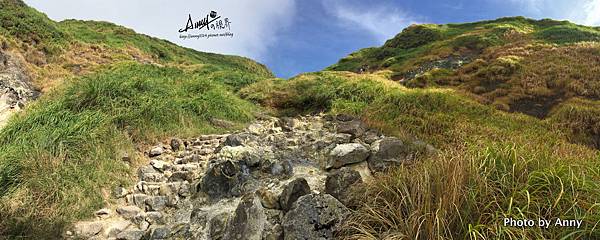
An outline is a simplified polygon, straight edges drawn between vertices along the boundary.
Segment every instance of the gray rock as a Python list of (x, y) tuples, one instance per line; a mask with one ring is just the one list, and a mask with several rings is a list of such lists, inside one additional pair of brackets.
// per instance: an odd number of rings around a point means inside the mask
[(346, 167), (337, 170), (332, 172), (327, 176), (325, 184), (325, 192), (329, 194), (337, 199), (346, 206), (350, 206), (351, 200), (350, 196), (352, 188), (355, 185), (362, 182), (360, 173), (356, 171)]
[(73, 233), (74, 231), (75, 235), (81, 238), (89, 238), (98, 234), (103, 228), (103, 226), (101, 222), (79, 222), (75, 224), (73, 228)]
[(284, 117), (283, 117), (279, 119), (278, 124), (284, 131), (292, 131), (300, 125), (300, 121), (294, 118)]
[(5, 124), (5, 123), (13, 113), (22, 108), (31, 101), (36, 99), (39, 95), (39, 93), (31, 83), (31, 79), (28, 73), (27, 66), (21, 58), (10, 51), (0, 51), (0, 78), (0, 126)]
[(262, 125), (255, 123), (256, 124), (251, 124), (246, 128), (248, 132), (254, 135), (259, 135), (263, 133), (264, 129)]
[(126, 196), (129, 193), (128, 190), (122, 187), (115, 187), (113, 190), (113, 196), (118, 199), (118, 198), (122, 198)]
[(206, 193), (208, 197), (214, 200), (225, 197), (238, 196), (242, 193), (239, 192), (239, 186), (241, 182), (239, 170), (239, 166), (235, 163), (231, 161), (223, 161), (212, 165), (207, 171), (198, 186), (199, 187), (198, 191)]
[(327, 169), (334, 168), (339, 168), (343, 166), (364, 161), (369, 157), (369, 151), (363, 144), (357, 143), (348, 143), (346, 144), (341, 144), (337, 145), (334, 149), (332, 149), (329, 155), (329, 161), (326, 167)]
[(147, 231), (147, 235), (146, 239), (151, 240), (163, 240), (169, 238), (171, 232), (169, 228), (162, 226), (160, 227), (154, 227), (149, 229), (149, 231)]
[(131, 158), (129, 154), (130, 153), (124, 152), (123, 152), (121, 156), (121, 160), (127, 163), (131, 163)]
[(355, 120), (347, 122), (342, 122), (337, 125), (337, 132), (339, 133), (343, 133), (352, 135), (354, 138), (358, 138), (363, 136), (364, 135), (366, 130), (366, 126), (362, 121), (358, 120)]
[(228, 213), (222, 213), (213, 217), (209, 222), (209, 231), (208, 233), (209, 239), (215, 240), (219, 240), (224, 239), (225, 231), (229, 218), (230, 217)]
[(163, 223), (162, 218), (163, 218), (163, 214), (161, 212), (151, 211), (152, 212), (147, 212), (144, 219), (149, 223), (153, 224), (157, 224)]
[(184, 181), (180, 186), (178, 192), (179, 195), (183, 197), (189, 197), (191, 194), (190, 184), (186, 181)]
[(374, 142), (380, 139), (380, 135), (382, 135), (376, 130), (368, 130), (363, 137), (364, 142), (368, 144), (372, 144)]
[(124, 218), (127, 219), (131, 219), (135, 217), (138, 213), (143, 212), (141, 211), (143, 210), (136, 206), (121, 206), (116, 209), (116, 212)]
[(190, 224), (177, 224), (171, 227), (171, 235), (170, 239), (182, 239), (180, 240), (187, 239), (193, 239), (193, 233)]
[(104, 218), (108, 218), (111, 214), (112, 211), (109, 209), (108, 209), (105, 208), (101, 209), (95, 212), (95, 216), (102, 219)]
[(329, 194), (310, 194), (300, 197), (295, 203), (290, 211), (286, 213), (282, 221), (284, 233), (284, 239), (289, 240), (329, 239), (333, 239), (335, 233), (341, 222), (343, 222), (349, 213), (349, 210), (341, 203)]
[(167, 204), (167, 198), (164, 196), (153, 196), (146, 199), (145, 202), (148, 207), (148, 210), (153, 211), (159, 211), (164, 210)]
[(126, 220), (121, 220), (123, 221), (117, 221), (111, 222), (106, 226), (104, 228), (103, 235), (108, 238), (115, 239), (119, 233), (120, 233), (126, 229), (132, 224), (131, 222)]
[(277, 224), (270, 229), (269, 229), (264, 233), (263, 240), (282, 240), (284, 239), (284, 235), (283, 228), (280, 224)]
[(158, 146), (153, 148), (152, 148), (149, 153), (149, 156), (152, 157), (158, 156), (164, 153), (164, 149), (162, 147)]
[(368, 163), (369, 167), (372, 172), (380, 172), (384, 171), (390, 167), (399, 165), (411, 161), (414, 157), (416, 153), (410, 146), (404, 143), (399, 139), (391, 137), (388, 137), (383, 139), (375, 141), (371, 146), (371, 155), (369, 156)]
[(348, 122), (354, 120), (354, 117), (352, 115), (344, 114), (339, 114), (335, 116), (336, 120), (343, 122)]
[(193, 206), (189, 201), (185, 201), (185, 203), (181, 204), (180, 208), (177, 209), (173, 215), (173, 218), (174, 222), (179, 223), (190, 223), (191, 221), (191, 215), (193, 210)]
[(180, 139), (176, 138), (172, 138), (170, 142), (170, 146), (173, 151), (176, 152), (180, 150), (183, 145), (183, 141)]
[(310, 187), (307, 182), (304, 178), (296, 178), (285, 186), (279, 198), (279, 203), (282, 210), (287, 211), (291, 208), (293, 203), (300, 197), (305, 195), (310, 194)]
[(289, 176), (293, 174), (293, 167), (292, 163), (288, 160), (284, 160), (282, 161), (270, 161), (267, 168), (269, 173), (272, 175), (277, 176)]
[(243, 146), (245, 141), (247, 138), (248, 137), (244, 135), (246, 134), (232, 134), (227, 136), (223, 144), (225, 145), (223, 146), (229, 146), (234, 147), (239, 146)]
[(163, 178), (163, 174), (157, 171), (154, 167), (146, 165), (147, 166), (143, 166), (138, 169), (138, 176), (140, 180), (140, 181), (153, 182), (158, 182), (162, 180)]
[(170, 165), (169, 164), (163, 161), (159, 160), (151, 160), (150, 163), (155, 169), (160, 170), (160, 171), (165, 170), (166, 167)]
[(132, 203), (136, 206), (142, 209), (144, 209), (146, 204), (145, 203), (146, 200), (149, 196), (145, 194), (132, 194), (134, 195), (129, 195), (131, 196), (133, 201)]
[(239, 240), (261, 240), (267, 219), (266, 215), (259, 199), (253, 194), (249, 194), (244, 196), (238, 205), (234, 213), (234, 214), (228, 222), (225, 232), (224, 239)]
[(135, 229), (131, 230), (126, 230), (118, 234), (116, 238), (118, 239), (116, 240), (141, 240), (144, 235), (144, 231), (138, 229)]
[(170, 182), (179, 182), (186, 181), (190, 182), (194, 181), (196, 177), (193, 171), (177, 171), (172, 173), (168, 180)]

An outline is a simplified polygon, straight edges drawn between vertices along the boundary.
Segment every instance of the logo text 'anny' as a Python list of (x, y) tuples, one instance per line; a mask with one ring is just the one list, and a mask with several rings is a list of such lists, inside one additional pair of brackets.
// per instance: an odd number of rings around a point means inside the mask
[(194, 22), (190, 13), (185, 28), (179, 29), (179, 33), (186, 32), (191, 29), (196, 29), (200, 30), (204, 28), (208, 30), (226, 30), (224, 29), (230, 30), (231, 22), (228, 18), (221, 19), (221, 16), (218, 15), (216, 11), (212, 11), (203, 18), (198, 21)]

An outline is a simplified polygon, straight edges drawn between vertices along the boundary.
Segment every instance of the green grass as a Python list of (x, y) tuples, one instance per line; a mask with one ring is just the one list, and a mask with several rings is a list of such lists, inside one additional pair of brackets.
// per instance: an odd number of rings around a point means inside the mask
[(72, 35), (74, 39), (83, 43), (104, 45), (116, 49), (128, 47), (134, 47), (162, 62), (185, 63), (189, 64), (198, 63), (209, 63), (223, 67), (245, 71), (261, 77), (269, 77), (273, 74), (264, 66), (246, 58), (235, 56), (226, 56), (218, 54), (199, 52), (191, 49), (178, 46), (167, 41), (139, 34), (130, 29), (107, 22), (94, 21), (66, 20), (56, 24), (60, 29)]
[(176, 68), (124, 63), (102, 69), (99, 73), (76, 79), (30, 106), (24, 113), (12, 119), (0, 133), (0, 209), (2, 213), (0, 235), (16, 237), (21, 236), (40, 239), (55, 238), (70, 221), (87, 217), (93, 210), (103, 206), (103, 193), (120, 184), (129, 182), (131, 169), (125, 167), (120, 158), (123, 152), (135, 153), (134, 147), (153, 143), (168, 136), (194, 136), (199, 134), (224, 131), (209, 124), (209, 119), (214, 117), (242, 124), (253, 119), (254, 106), (231, 93), (228, 86), (213, 80), (206, 74), (182, 71)]
[(66, 34), (57, 27), (56, 23), (50, 20), (42, 13), (38, 12), (27, 6), (21, 0), (4, 0), (0, 2), (0, 35), (11, 36), (22, 42), (26, 43), (35, 49), (49, 55), (53, 55), (61, 53), (68, 41)]
[(565, 103), (554, 109), (550, 116), (549, 121), (556, 123), (560, 129), (566, 130), (571, 141), (600, 149), (600, 102), (590, 100), (575, 98)]
[[(376, 75), (339, 72), (321, 72), (301, 75), (290, 80), (266, 80), (241, 90), (241, 94), (246, 98), (291, 114), (324, 111), (334, 113), (355, 113), (372, 126), (382, 129), (386, 134), (407, 138), (415, 137), (431, 143), (442, 151), (440, 156), (422, 157), (418, 163), (376, 176), (375, 181), (366, 185), (355, 194), (362, 197), (362, 205), (353, 214), (339, 236), (351, 239), (550, 239), (568, 238), (591, 239), (600, 237), (595, 227), (600, 221), (600, 173), (598, 169), (600, 158), (598, 151), (579, 145), (569, 143), (568, 136), (550, 122), (519, 114), (504, 113), (470, 99), (451, 89), (409, 89)], [(521, 228), (502, 226), (503, 217), (536, 219), (543, 218), (581, 219), (585, 222), (581, 229), (555, 228), (544, 230), (537, 228)]]

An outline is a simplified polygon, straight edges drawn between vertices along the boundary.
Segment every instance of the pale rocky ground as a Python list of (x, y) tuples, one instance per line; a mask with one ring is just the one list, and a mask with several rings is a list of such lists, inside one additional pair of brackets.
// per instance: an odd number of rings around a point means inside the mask
[(374, 173), (385, 170), (389, 166), (410, 162), (417, 154), (436, 151), (431, 146), (419, 141), (408, 142), (383, 136), (376, 131), (367, 129), (362, 122), (346, 115), (330, 116), (319, 115), (296, 118), (268, 118), (260, 120), (237, 133), (221, 135), (206, 135), (186, 140), (172, 139), (170, 144), (155, 145), (145, 153), (148, 158), (148, 164), (138, 169), (139, 182), (133, 186), (114, 189), (113, 197), (118, 204), (96, 211), (96, 219), (75, 223), (63, 236), (67, 239), (313, 239), (335, 239), (335, 231), (349, 214), (355, 201), (349, 192), (351, 188), (365, 181), (371, 181)]
[(5, 125), (10, 116), (24, 107), (26, 103), (35, 99), (40, 94), (31, 86), (29, 77), (27, 74), (21, 59), (20, 59), (14, 54), (0, 49), (0, 128)]

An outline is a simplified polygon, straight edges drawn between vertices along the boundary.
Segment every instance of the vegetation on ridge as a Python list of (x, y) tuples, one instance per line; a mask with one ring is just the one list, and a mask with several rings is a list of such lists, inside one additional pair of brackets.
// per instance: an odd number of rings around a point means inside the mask
[[(409, 89), (380, 75), (328, 71), (301, 75), (289, 80), (266, 80), (243, 89), (241, 93), (246, 98), (289, 113), (324, 111), (332, 113), (355, 113), (372, 126), (382, 129), (386, 134), (406, 138), (416, 137), (432, 144), (442, 151), (441, 155), (422, 159), (418, 162), (377, 176), (375, 180), (365, 185), (354, 195), (361, 196), (362, 205), (352, 215), (339, 237), (346, 239), (529, 239), (599, 238), (596, 226), (600, 221), (600, 185), (600, 154), (595, 150), (568, 142), (568, 134), (554, 127), (553, 122), (518, 114), (505, 113), (481, 104), (451, 89)], [(553, 227), (549, 229), (512, 227), (502, 225), (505, 217), (517, 219), (579, 219), (584, 221), (580, 229)]]
[[(23, 58), (24, 66), (32, 77), (34, 86), (45, 93), (40, 99), (12, 118), (0, 132), (0, 238), (57, 239), (66, 225), (76, 220), (90, 218), (89, 213), (104, 206), (113, 187), (130, 184), (132, 171), (141, 157), (137, 155), (139, 148), (173, 136), (183, 137), (225, 131), (222, 127), (210, 123), (213, 118), (229, 121), (237, 128), (252, 120), (257, 107), (236, 96), (235, 92), (246, 85), (273, 76), (266, 67), (247, 58), (200, 52), (177, 46), (166, 41), (139, 34), (127, 28), (104, 22), (67, 20), (62, 22), (54, 22), (19, 0), (0, 1), (0, 51), (9, 51)], [(120, 159), (126, 152), (133, 159), (129, 167)]]

